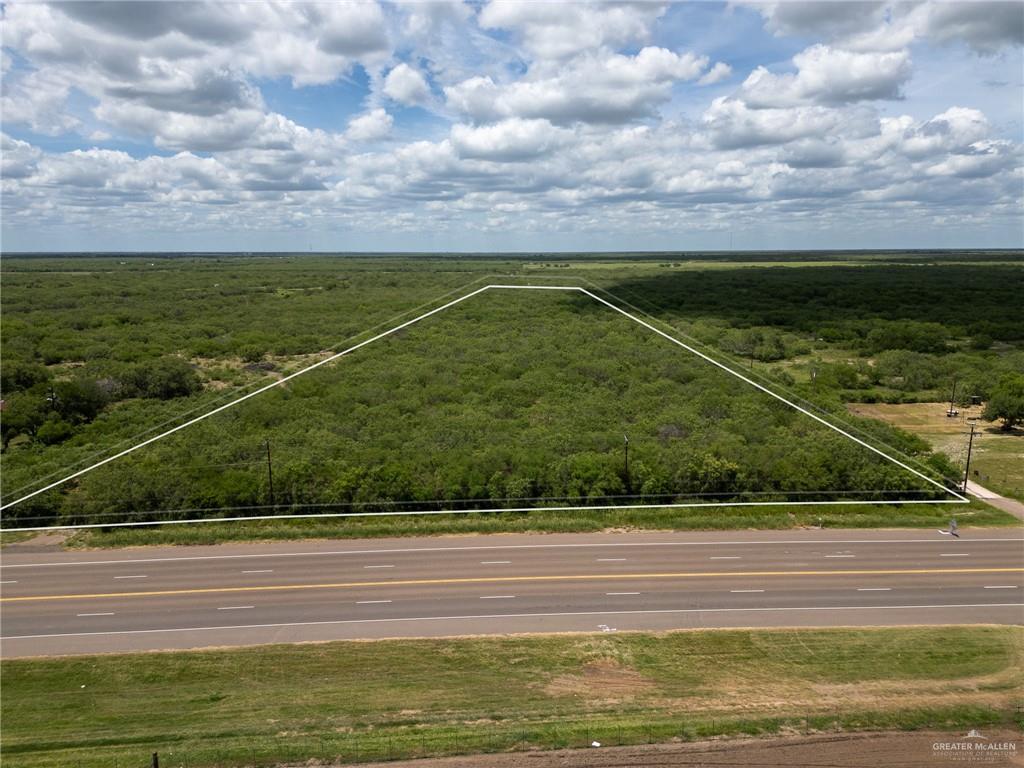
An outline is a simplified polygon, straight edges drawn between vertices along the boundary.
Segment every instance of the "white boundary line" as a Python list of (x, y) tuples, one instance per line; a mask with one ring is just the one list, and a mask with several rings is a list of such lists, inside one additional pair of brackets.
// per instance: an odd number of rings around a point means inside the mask
[(673, 343), (681, 347), (765, 393), (786, 404), (831, 429), (879, 455), (942, 490), (956, 496), (960, 503), (969, 503), (969, 500), (926, 475), (902, 462), (799, 405), (785, 398), (764, 386), (725, 365), (631, 314), (584, 288), (578, 288), (579, 291)]
[[(447, 552), (472, 552), (500, 550), (564, 549), (660, 547), (753, 546), (848, 544), (931, 544), (944, 544), (944, 540), (930, 539), (805, 539), (693, 541), (609, 542), (545, 544), (514, 544), (372, 549), (332, 550), (292, 552), (261, 552), (221, 555), (202, 555), (143, 558), (132, 558), (86, 561), (66, 561), (23, 563), (0, 563), (0, 569), (135, 564), (146, 563), (246, 559), (259, 558), (397, 554)], [(970, 538), (972, 544), (983, 543), (1024, 542), (1024, 538), (1006, 537), (1002, 538)]]
[(948, 500), (801, 502), (747, 502), (650, 505), (644, 504), (597, 506), (511, 508), (479, 510), (441, 510), (374, 513), (342, 513), (299, 515), (275, 515), (244, 517), (157, 521), (15, 528), (4, 528), (0, 531), (28, 531), (177, 524), (289, 518), (386, 516), (422, 514), (448, 514), (478, 512), (520, 512), (544, 509), (555, 511), (615, 509), (751, 506), (793, 506), (855, 504), (874, 504), (969, 503), (968, 499), (915, 469), (762, 385), (679, 340), (581, 286), (488, 284), (291, 374), (255, 390), (34, 491), (0, 507), (1, 511), (34, 497), (205, 419), (390, 335), (488, 290), (543, 290), (576, 292), (581, 293), (798, 411), (955, 497)]
[(112, 523), (104, 523), (0, 529), (0, 532), (27, 531), (71, 530), (122, 527), (140, 527), (156, 525), (164, 525), (271, 520), (330, 518), (407, 516), (412, 515), (450, 515), (535, 512), (590, 511), (645, 509), (672, 509), (714, 507), (719, 508), (734, 507), (880, 505), (957, 504), (968, 501), (934, 499), (930, 500), (881, 500), (742, 502), (698, 502), (694, 503), (573, 506), (524, 507), (489, 509), (471, 509), (409, 510), (386, 512), (318, 513), (246, 516)]
[[(584, 277), (579, 279), (595, 291), (612, 297), (622, 306), (632, 310), (638, 316), (645, 317), (653, 323), (657, 323), (659, 319), (640, 308), (635, 304), (611, 293), (589, 279)], [(662, 327), (667, 326), (682, 340), (698, 347), (708, 348), (708, 345), (702, 345), (696, 340), (675, 328), (666, 320), (661, 320)], [(819, 412), (826, 412), (776, 382), (771, 383), (778, 391), (790, 396), (794, 400), (800, 400)], [(847, 429), (864, 435), (864, 432), (853, 425), (838, 418), (834, 414), (830, 414), (834, 421)], [(724, 356), (725, 360), (734, 365), (736, 370), (743, 369), (740, 361)], [(876, 441), (883, 447), (897, 454), (897, 449), (880, 441)], [(916, 466), (924, 468), (923, 464), (919, 461), (910, 459)], [(666, 308), (652, 303), (654, 307), (662, 309)], [(762, 375), (761, 380), (767, 378)]]
[[(381, 333), (280, 379), (266, 385), (190, 420), (60, 479), (0, 507), (0, 511), (7, 509), (21, 502), (59, 486), (90, 471), (113, 461), (242, 402), (354, 351), (373, 342), (392, 334), (421, 320), (445, 310), (490, 288), (489, 284)], [(1, 529), (5, 530), (20, 530), (18, 529)]]

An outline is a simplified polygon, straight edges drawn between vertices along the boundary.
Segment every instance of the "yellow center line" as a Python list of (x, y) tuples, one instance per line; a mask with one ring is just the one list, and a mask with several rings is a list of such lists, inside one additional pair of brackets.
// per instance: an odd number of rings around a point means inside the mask
[(0, 598), (1, 603), (87, 599), (141, 597), (252, 592), (361, 588), (366, 587), (475, 584), (490, 583), (645, 579), (672, 579), (730, 577), (735, 578), (795, 576), (910, 575), (1024, 573), (1024, 567), (995, 567), (989, 568), (895, 569), (843, 570), (689, 572), (561, 575), (507, 576), (397, 580), (226, 587), (214, 587), (109, 593), (44, 595)]

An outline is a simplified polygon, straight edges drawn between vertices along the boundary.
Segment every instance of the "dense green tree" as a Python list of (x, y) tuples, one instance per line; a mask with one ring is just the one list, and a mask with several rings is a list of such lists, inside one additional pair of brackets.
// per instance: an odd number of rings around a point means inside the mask
[(21, 434), (34, 436), (39, 428), (45, 421), (48, 411), (44, 396), (40, 393), (16, 392), (4, 399), (3, 411), (0, 417), (0, 429), (2, 429), (2, 440), (5, 451), (12, 439)]
[(5, 396), (9, 396), (12, 392), (27, 390), (39, 384), (47, 382), (52, 378), (50, 371), (44, 366), (37, 363), (27, 362), (14, 359), (6, 359), (0, 367), (0, 390)]
[(260, 361), (264, 358), (265, 354), (264, 348), (258, 345), (252, 344), (241, 347), (239, 354), (243, 361), (251, 363)]
[(991, 348), (994, 342), (993, 338), (989, 335), (985, 333), (977, 333), (972, 336), (970, 343), (971, 348), (977, 350), (987, 350)]
[(1024, 374), (1018, 373), (1011, 373), (1002, 377), (992, 391), (990, 398), (986, 404), (983, 416), (986, 420), (1002, 420), (1002, 428), (1007, 430), (1024, 421)]
[(38, 429), (36, 435), (37, 439), (45, 445), (52, 445), (63, 441), (70, 437), (74, 431), (74, 427), (69, 423), (60, 418), (55, 414), (51, 414)]
[(190, 395), (200, 390), (202, 386), (199, 377), (191, 365), (178, 357), (165, 357), (160, 359), (132, 365), (125, 373), (123, 383), (126, 394), (149, 398), (168, 399)]
[(864, 340), (864, 349), (873, 353), (896, 349), (927, 353), (944, 352), (947, 348), (948, 331), (941, 325), (936, 323), (924, 323), (909, 321), (904, 321), (897, 323), (887, 323), (878, 325), (870, 330)]
[(58, 381), (52, 387), (52, 391), (48, 396), (51, 406), (67, 421), (73, 423), (81, 423), (88, 422), (94, 419), (108, 402), (109, 396), (96, 381), (86, 378), (75, 378), (70, 380)]

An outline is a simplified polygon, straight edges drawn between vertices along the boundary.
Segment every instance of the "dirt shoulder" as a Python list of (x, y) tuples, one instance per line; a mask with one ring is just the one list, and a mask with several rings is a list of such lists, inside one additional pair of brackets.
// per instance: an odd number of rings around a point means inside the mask
[(968, 736), (960, 731), (932, 731), (877, 733), (827, 734), (760, 739), (723, 740), (621, 747), (598, 747), (585, 750), (532, 751), (391, 762), (367, 765), (363, 768), (626, 768), (663, 768), (669, 766), (711, 767), (732, 766), (819, 766), (831, 768), (862, 768), (866, 766), (888, 766), (892, 768), (934, 768), (938, 766), (1024, 766), (1024, 735), (1018, 730), (1006, 727), (991, 730), (981, 729), (981, 737)]

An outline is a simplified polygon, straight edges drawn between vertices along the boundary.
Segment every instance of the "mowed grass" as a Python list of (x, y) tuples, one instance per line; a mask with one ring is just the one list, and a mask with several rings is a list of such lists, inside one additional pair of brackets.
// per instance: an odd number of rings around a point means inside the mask
[[(934, 450), (942, 451), (963, 467), (966, 458), (969, 429), (968, 417), (981, 417), (982, 407), (961, 407), (959, 418), (948, 418), (944, 415), (949, 403), (915, 403), (911, 404), (850, 404), (849, 409), (858, 415), (879, 419), (918, 435), (928, 441)], [(1024, 501), (1024, 430), (1002, 431), (996, 423), (983, 421), (979, 418), (971, 458), (971, 479), (983, 486), (1002, 495)]]
[(5, 766), (141, 766), (158, 750), (164, 765), (273, 765), (276, 761), (337, 758), (346, 760), (535, 747), (584, 746), (584, 740), (624, 743), (796, 729), (962, 727), (1011, 722), (1022, 695), (1024, 628), (995, 626), (919, 628), (794, 630), (734, 630), (333, 643), (187, 652), (3, 661), (3, 761)]
[(972, 480), (998, 493), (1024, 501), (1024, 432), (1018, 431), (1014, 434), (1002, 433), (987, 428), (979, 440), (976, 436), (975, 447), (976, 451), (972, 456)]
[(426, 515), (399, 517), (309, 518), (231, 522), (198, 522), (193, 524), (129, 528), (92, 529), (78, 532), (64, 543), (69, 547), (89, 548), (158, 545), (200, 545), (239, 541), (270, 541), (307, 539), (382, 538), (386, 537), (496, 533), (558, 533), (636, 530), (718, 530), (781, 529), (820, 526), (828, 528), (945, 528), (954, 515), (961, 526), (1011, 526), (1021, 524), (1014, 516), (974, 500), (969, 504), (944, 504), (778, 507), (619, 510), (595, 508), (581, 511), (546, 511), (542, 509), (521, 513), (474, 513), (458, 515)]

